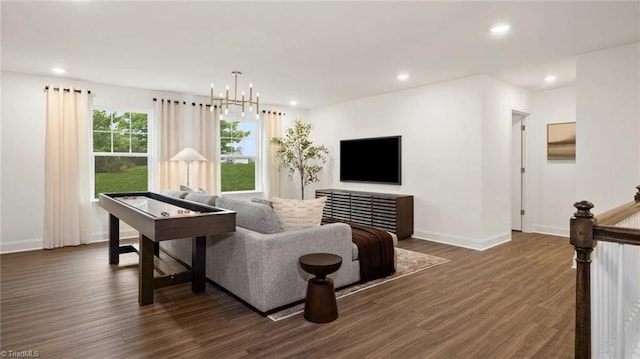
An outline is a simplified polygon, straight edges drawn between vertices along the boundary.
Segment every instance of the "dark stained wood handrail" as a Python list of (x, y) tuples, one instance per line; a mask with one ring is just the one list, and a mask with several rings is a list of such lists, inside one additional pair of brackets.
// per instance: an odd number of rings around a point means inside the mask
[(634, 197), (634, 201), (623, 205), (595, 217), (590, 210), (595, 206), (590, 202), (586, 201), (575, 202), (574, 206), (577, 210), (570, 220), (570, 243), (574, 246), (576, 253), (576, 300), (575, 335), (575, 359), (591, 359), (591, 315), (590, 274), (591, 254), (598, 241), (603, 241), (633, 245), (640, 245), (640, 229), (620, 227), (614, 227), (614, 225), (640, 211), (640, 186), (636, 186), (637, 192)]
[(640, 211), (640, 202), (633, 201), (630, 202), (603, 213), (597, 216), (598, 221), (599, 225), (603, 225), (612, 226), (629, 217), (635, 214)]
[(621, 227), (607, 226), (603, 226), (598, 224), (593, 230), (593, 237), (595, 241), (603, 241), (617, 243), (621, 244), (636, 245), (640, 245), (640, 229), (629, 228)]

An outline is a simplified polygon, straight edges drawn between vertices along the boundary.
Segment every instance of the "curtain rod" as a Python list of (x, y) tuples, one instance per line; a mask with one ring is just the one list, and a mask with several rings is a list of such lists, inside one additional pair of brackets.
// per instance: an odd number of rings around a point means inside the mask
[[(178, 104), (181, 102), (177, 100), (165, 100), (163, 99), (160, 101), (164, 101), (173, 102), (177, 104)], [(212, 105), (206, 104), (198, 104), (201, 106), (211, 107), (210, 106)], [(156, 102), (159, 100), (157, 98), (153, 98), (153, 101)], [(194, 106), (198, 105), (194, 102), (192, 102), (191, 105)], [(186, 101), (182, 101), (183, 105), (186, 105)], [(215, 108), (217, 108), (217, 105), (214, 105)]]
[(286, 114), (283, 112), (271, 111), (263, 110), (262, 113), (273, 114), (281, 115), (283, 116)]
[[(65, 92), (69, 92), (72, 90), (68, 88), (63, 88), (61, 89)], [(52, 90), (56, 91), (60, 91), (60, 88), (56, 87), (53, 87)], [(73, 89), (73, 91), (77, 93), (81, 93), (82, 91), (77, 89)], [(45, 91), (49, 90), (49, 86), (45, 86), (43, 91)], [(88, 90), (88, 94), (91, 94), (91, 92), (92, 91)]]
[[(161, 101), (174, 102), (172, 103), (178, 104), (181, 102), (178, 100), (172, 100), (168, 99), (170, 100), (161, 99)], [(157, 98), (153, 98), (153, 100), (154, 102), (159, 101)], [(186, 104), (186, 101), (183, 101), (183, 104)]]
[[(212, 105), (208, 104), (201, 104), (203, 103), (198, 104), (194, 102), (192, 102), (191, 105), (194, 106), (198, 105), (203, 106), (209, 107)], [(167, 100), (161, 99), (161, 101), (166, 101), (173, 102), (177, 104), (178, 104), (181, 102), (177, 100)], [(157, 98), (153, 98), (153, 101), (156, 102), (159, 100)], [(182, 101), (183, 105), (186, 105), (186, 101)], [(215, 105), (213, 106), (216, 108), (219, 106)]]

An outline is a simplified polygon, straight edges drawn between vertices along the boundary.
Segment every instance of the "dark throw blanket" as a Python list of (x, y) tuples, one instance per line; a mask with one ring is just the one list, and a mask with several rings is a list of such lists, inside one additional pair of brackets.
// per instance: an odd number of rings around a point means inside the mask
[(345, 223), (351, 226), (352, 232), (352, 240), (358, 248), (360, 267), (360, 278), (362, 283), (375, 279), (385, 277), (395, 273), (394, 256), (394, 249), (392, 237), (388, 232), (369, 226), (347, 221), (338, 220), (329, 218), (322, 218), (322, 224), (337, 223)]

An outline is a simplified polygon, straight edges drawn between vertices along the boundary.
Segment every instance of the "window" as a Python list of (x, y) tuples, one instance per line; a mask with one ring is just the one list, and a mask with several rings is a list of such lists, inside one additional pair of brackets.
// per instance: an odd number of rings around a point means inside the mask
[(220, 127), (221, 170), (221, 186), (222, 192), (241, 191), (255, 191), (257, 186), (256, 166), (258, 149), (258, 122), (249, 120), (238, 121), (230, 120), (220, 120)]
[(148, 189), (149, 176), (148, 165), (148, 113), (126, 112), (103, 110), (94, 110), (92, 131), (93, 145), (93, 194), (96, 199), (100, 192), (144, 191)]

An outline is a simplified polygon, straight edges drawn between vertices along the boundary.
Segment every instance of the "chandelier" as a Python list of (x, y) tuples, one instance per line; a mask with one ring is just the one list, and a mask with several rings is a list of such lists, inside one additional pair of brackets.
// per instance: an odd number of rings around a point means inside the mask
[(214, 97), (214, 84), (211, 82), (210, 103), (210, 110), (213, 111), (216, 104), (219, 106), (221, 112), (220, 115), (220, 119), (222, 119), (224, 115), (228, 114), (230, 105), (241, 106), (241, 116), (245, 116), (245, 109), (247, 106), (249, 112), (253, 112), (253, 105), (255, 105), (256, 118), (259, 118), (259, 93), (257, 93), (254, 102), (253, 95), (253, 90), (252, 83), (249, 84), (249, 98), (245, 100), (245, 93), (243, 90), (241, 94), (241, 99), (238, 99), (237, 88), (238, 82), (238, 78), (242, 73), (239, 71), (232, 71), (232, 74), (235, 78), (235, 83), (233, 91), (233, 98), (229, 98), (229, 85), (227, 85), (225, 94), (221, 93), (219, 97)]

